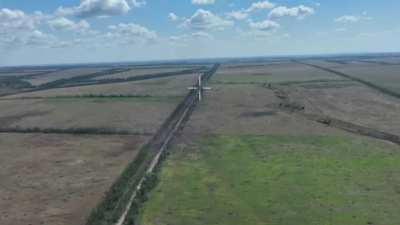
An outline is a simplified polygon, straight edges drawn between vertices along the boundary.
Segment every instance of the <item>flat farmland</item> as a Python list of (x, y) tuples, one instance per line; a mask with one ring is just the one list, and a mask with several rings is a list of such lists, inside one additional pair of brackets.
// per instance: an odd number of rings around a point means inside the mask
[(379, 65), (369, 64), (367, 65), (347, 66), (336, 69), (339, 71), (364, 80), (375, 84), (393, 91), (399, 93), (400, 93), (400, 66), (396, 65)]
[[(160, 170), (158, 185), (148, 194), (148, 200), (140, 211), (138, 223), (143, 225), (190, 224), (297, 224), (301, 225), (340, 224), (356, 225), (375, 224), (381, 225), (396, 224), (400, 219), (397, 210), (400, 206), (399, 176), (400, 172), (400, 147), (394, 143), (364, 136), (320, 123), (303, 116), (302, 113), (328, 114), (338, 119), (361, 124), (392, 132), (398, 131), (400, 125), (393, 120), (399, 120), (398, 111), (400, 105), (398, 101), (352, 81), (324, 72), (324, 78), (314, 78), (312, 72), (300, 80), (295, 70), (286, 70), (285, 78), (272, 83), (272, 87), (262, 84), (268, 80), (247, 83), (242, 65), (234, 75), (243, 80), (233, 82), (228, 71), (217, 72), (209, 84), (213, 89), (207, 93), (203, 102), (197, 107), (180, 136), (172, 145), (171, 153)], [(294, 110), (285, 110), (286, 104), (305, 106)], [(257, 67), (253, 68), (258, 74), (269, 73)], [(386, 113), (379, 116), (380, 109)], [(288, 98), (283, 94), (287, 90)], [(320, 74), (317, 68), (315, 73)]]
[[(79, 66), (71, 68), (59, 68), (55, 71), (28, 77), (14, 77), (11, 84), (8, 79), (6, 85), (15, 85), (28, 80), (32, 82), (28, 88), (15, 88), (15, 94), (9, 94), (0, 98), (0, 181), (0, 225), (44, 224), (55, 225), (86, 224), (94, 209), (109, 196), (110, 188), (115, 191), (115, 184), (132, 164), (140, 164), (142, 158), (136, 156), (140, 151), (142, 157), (147, 156), (146, 150), (142, 148), (152, 137), (174, 110), (188, 92), (187, 87), (192, 86), (198, 77), (193, 72), (176, 77), (160, 78), (156, 77), (145, 81), (111, 83), (92, 85), (86, 85), (96, 76), (107, 76), (107, 72), (123, 71), (131, 67), (126, 65), (120, 68), (113, 65), (103, 65), (95, 67)], [(176, 71), (182, 71), (189, 66), (173, 65), (167, 68)], [(43, 89), (36, 89), (48, 83), (56, 84)], [(156, 67), (148, 66), (148, 70), (155, 72)], [(74, 87), (64, 87), (75, 83), (80, 86)], [(6, 90), (7, 87), (0, 86), (0, 91)], [(22, 72), (14, 68), (13, 72)], [(86, 76), (95, 73), (95, 76)]]
[(3, 134), (0, 137), (0, 224), (5, 225), (47, 224), (51, 225), (84, 224), (91, 211), (102, 198), (111, 185), (129, 162), (134, 159), (138, 149), (148, 140), (149, 136), (136, 136), (128, 135), (124, 136), (86, 135), (22, 134)]
[(40, 85), (58, 80), (63, 79), (68, 79), (81, 76), (95, 73), (100, 72), (106, 69), (107, 68), (98, 67), (93, 68), (74, 68), (58, 71), (48, 73), (38, 76), (34, 76), (31, 78), (25, 80), (31, 83), (31, 84), (35, 86)]
[(398, 181), (400, 157), (399, 148), (389, 144), (361, 138), (338, 136), (227, 136), (210, 135), (186, 145), (180, 144), (165, 164), (161, 171), (159, 184), (149, 196), (149, 200), (141, 211), (140, 224), (152, 225), (169, 224), (181, 225), (224, 224), (228, 225), (235, 224), (290, 224), (309, 225), (332, 224), (396, 224), (400, 219), (398, 212), (400, 196)]
[(397, 59), (391, 59), (381, 58), (376, 60), (376, 59), (357, 61), (339, 61), (342, 63), (336, 63), (332, 61), (314, 60), (305, 60), (304, 62), (310, 63), (314, 65), (332, 69), (339, 72), (343, 73), (355, 78), (360, 79), (373, 84), (397, 93), (400, 93), (400, 65), (398, 65), (392, 61)]
[(42, 99), (6, 100), (0, 101), (0, 107), (3, 109), (0, 118), (2, 128), (15, 128), (30, 129), (34, 128), (47, 129), (51, 128), (68, 129), (91, 128), (97, 128), (127, 131), (135, 133), (154, 133), (162, 123), (175, 108), (181, 98), (111, 98), (84, 98), (64, 98)]
[(167, 73), (180, 72), (184, 70), (194, 69), (198, 67), (175, 67), (177, 68), (171, 67), (161, 67), (159, 68), (135, 68), (131, 69), (128, 71), (120, 73), (118, 73), (106, 76), (96, 77), (95, 80), (114, 79), (118, 78), (119, 79), (124, 79), (133, 77), (138, 76)]
[(289, 94), (291, 101), (298, 102), (305, 107), (305, 113), (326, 115), (335, 118), (339, 118), (342, 120), (351, 122), (368, 127), (400, 135), (400, 100), (396, 98), (385, 95), (374, 90), (359, 84), (349, 83), (353, 85), (347, 85), (341, 87), (333, 83), (334, 86), (330, 88), (324, 84), (326, 88), (321, 88), (317, 86), (306, 87), (294, 86), (285, 87), (284, 90)]
[(84, 86), (64, 88), (60, 88), (19, 94), (7, 96), (0, 99), (36, 97), (53, 97), (57, 96), (61, 97), (66, 96), (104, 95), (123, 95), (142, 96), (146, 95), (153, 96), (184, 96), (187, 92), (187, 87), (193, 85), (197, 77), (195, 74), (188, 74), (182, 76), (141, 81), (125, 82), (121, 83), (107, 84)]
[(338, 132), (334, 129), (330, 129), (292, 114), (280, 111), (276, 106), (279, 102), (279, 98), (275, 96), (274, 92), (260, 85), (241, 84), (239, 85), (225, 85), (220, 84), (216, 85), (212, 85), (213, 90), (208, 92), (205, 101), (200, 104), (186, 126), (187, 128), (186, 132), (197, 134), (210, 133), (232, 135), (240, 135), (285, 134), (296, 135), (305, 133), (316, 134), (334, 134)]
[(275, 83), (293, 81), (306, 81), (311, 80), (334, 79), (341, 79), (337, 76), (323, 71), (300, 64), (287, 62), (281, 63), (275, 63), (263, 65), (254, 65), (235, 67), (221, 67), (212, 81), (217, 83), (221, 82), (230, 83)]

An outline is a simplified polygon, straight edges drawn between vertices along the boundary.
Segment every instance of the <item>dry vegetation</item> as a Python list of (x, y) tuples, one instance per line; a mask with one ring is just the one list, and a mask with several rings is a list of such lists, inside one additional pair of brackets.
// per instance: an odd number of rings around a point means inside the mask
[(162, 67), (160, 68), (134, 68), (128, 71), (107, 76), (103, 76), (95, 78), (96, 80), (109, 79), (121, 78), (123, 79), (137, 76), (153, 74), (176, 72), (183, 71), (181, 70), (193, 69), (193, 67), (178, 67), (176, 68)]
[[(0, 93), (9, 94), (0, 98), (0, 181), (0, 225), (50, 224), (54, 225), (85, 224), (92, 210), (103, 200), (104, 194), (133, 161), (138, 160), (137, 152), (159, 128), (187, 92), (187, 87), (192, 85), (195, 79), (193, 74), (185, 74), (175, 78), (160, 78), (143, 81), (85, 86), (93, 77), (108, 75), (98, 71), (115, 71), (112, 66), (91, 68), (63, 68), (56, 72), (47, 71), (33, 76), (16, 76), (16, 72), (21, 73), (34, 74), (31, 68), (26, 71), (15, 69), (12, 77), (7, 77), (7, 86), (0, 86)], [(11, 85), (16, 85), (27, 80), (47, 90), (36, 90), (33, 86), (28, 89), (17, 87), (10, 89)], [(181, 71), (188, 67), (176, 65), (167, 68), (168, 70)], [(72, 83), (83, 83), (80, 87), (59, 88)], [(150, 67), (144, 70), (150, 72), (165, 70)], [(51, 83), (51, 87), (42, 86)], [(126, 70), (126, 65), (120, 69)], [(10, 80), (14, 80), (9, 86)]]
[(107, 84), (88, 86), (84, 86), (67, 88), (63, 88), (39, 91), (31, 93), (25, 93), (2, 97), (5, 98), (13, 98), (36, 97), (44, 97), (67, 96), (101, 95), (135, 95), (142, 96), (146, 95), (157, 96), (183, 96), (187, 91), (186, 87), (191, 86), (194, 82), (197, 76), (194, 74), (189, 74), (183, 76), (151, 80), (130, 82), (111, 84)]
[[(279, 65), (226, 67), (221, 69), (209, 84), (214, 88), (206, 94), (205, 101), (198, 106), (179, 139), (175, 142), (172, 153), (161, 170), (159, 183), (151, 193), (140, 214), (139, 224), (153, 225), (168, 224), (305, 224), (352, 224), (395, 224), (399, 219), (397, 211), (400, 194), (398, 186), (400, 154), (398, 145), (377, 139), (361, 136), (357, 132), (351, 133), (316, 122), (297, 112), (329, 115), (338, 119), (391, 132), (399, 132), (400, 104), (398, 99), (387, 96), (361, 84), (319, 69), (291, 63)], [(288, 111), (282, 107), (294, 107)]]
[(256, 83), (275, 83), (291, 81), (307, 81), (311, 80), (332, 79), (341, 79), (341, 78), (333, 74), (321, 71), (317, 69), (307, 67), (307, 66), (295, 63), (273, 63), (271, 64), (251, 66), (229, 67), (222, 67), (218, 72), (212, 82), (219, 83), (233, 84), (238, 83), (249, 83), (247, 84)]
[(35, 76), (26, 80), (31, 83), (31, 84), (36, 86), (62, 79), (67, 79), (81, 76), (98, 72), (105, 70), (106, 68), (97, 67), (95, 68), (75, 68), (59, 71), (57, 71), (39, 76)]
[(122, 171), (129, 161), (133, 160), (139, 148), (149, 138), (142, 136), (86, 136), (39, 134), (0, 134), (0, 224), (5, 225), (48, 224), (54, 225), (79, 224), (84, 224), (92, 208), (102, 199), (103, 195)]

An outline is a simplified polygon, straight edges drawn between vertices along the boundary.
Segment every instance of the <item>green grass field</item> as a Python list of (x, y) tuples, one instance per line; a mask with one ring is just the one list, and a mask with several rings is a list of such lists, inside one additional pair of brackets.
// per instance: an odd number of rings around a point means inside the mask
[(207, 224), (240, 225), (282, 224), (287, 225), (322, 225), (335, 224), (340, 225), (371, 224), (394, 225), (400, 222), (400, 150), (397, 146), (361, 137), (327, 137), (305, 136), (300, 137), (282, 136), (217, 136), (205, 138), (197, 143), (198, 148), (190, 147), (174, 150), (163, 166), (160, 173), (160, 182), (150, 195), (142, 210), (139, 223), (143, 225), (203, 225)]

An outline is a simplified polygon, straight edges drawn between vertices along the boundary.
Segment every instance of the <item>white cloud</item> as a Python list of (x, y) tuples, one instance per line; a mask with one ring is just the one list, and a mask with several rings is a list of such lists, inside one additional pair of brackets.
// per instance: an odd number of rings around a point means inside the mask
[(192, 37), (196, 39), (213, 39), (213, 36), (208, 33), (200, 31), (199, 32), (195, 32), (191, 34)]
[(27, 30), (33, 30), (46, 16), (44, 15), (40, 12), (36, 12), (33, 14), (29, 15), (20, 10), (13, 10), (5, 8), (1, 8), (3, 9), (0, 9), (0, 33), (5, 33), (12, 32), (16, 30), (26, 31)]
[(156, 41), (157, 37), (157, 35), (155, 31), (150, 30), (147, 28), (143, 26), (136, 24), (132, 23), (124, 24), (126, 23), (121, 23), (117, 25), (113, 25), (109, 26), (109, 28), (112, 32), (107, 33), (106, 36), (109, 39), (113, 40), (117, 40), (122, 43), (132, 43), (143, 42), (147, 43)]
[[(99, 16), (106, 16), (119, 15), (127, 13), (131, 9), (126, 0), (82, 0), (79, 6), (68, 8), (58, 7), (56, 14), (60, 16), (75, 16), (84, 18), (88, 17)], [(139, 4), (136, 2), (135, 0), (136, 4)]]
[(258, 22), (254, 22), (250, 21), (249, 24), (249, 26), (253, 29), (259, 30), (266, 31), (274, 30), (280, 27), (281, 26), (277, 23), (273, 21), (269, 20), (263, 20), (265, 21)]
[(133, 6), (138, 8), (146, 5), (148, 3), (144, 0), (132, 0), (132, 4)]
[(216, 15), (209, 11), (201, 9), (200, 9), (196, 11), (194, 15), (184, 21), (182, 25), (184, 27), (196, 30), (222, 30), (228, 27), (230, 27), (234, 25), (233, 21), (227, 20), (226, 20)]
[(214, 4), (215, 2), (215, 0), (192, 0), (192, 2), (191, 0), (192, 4), (201, 5)]
[(262, 2), (258, 2), (252, 3), (252, 5), (245, 11), (247, 12), (251, 12), (256, 10), (265, 9), (271, 9), (275, 7), (275, 4), (268, 1), (260, 1)]
[(85, 20), (81, 20), (78, 22), (77, 23), (64, 17), (60, 17), (49, 21), (48, 23), (53, 29), (62, 30), (63, 30), (84, 31), (90, 28), (90, 24)]
[(35, 12), (32, 14), (28, 14), (20, 10), (15, 10), (4, 8), (0, 9), (0, 10), (0, 46), (7, 48), (14, 48), (24, 46), (43, 46), (55, 39), (54, 36), (44, 33), (38, 30), (38, 26), (42, 23), (42, 21), (50, 17), (40, 12)]
[(315, 11), (313, 8), (302, 5), (299, 6), (290, 8), (289, 8), (285, 6), (280, 6), (273, 9), (269, 14), (269, 18), (277, 18), (286, 16), (297, 17), (298, 19), (302, 19), (307, 16), (311, 15), (315, 13)]
[(168, 18), (172, 21), (176, 21), (180, 19), (179, 18), (176, 14), (171, 12), (171, 13), (168, 14)]
[(237, 11), (233, 11), (228, 13), (226, 13), (227, 18), (232, 18), (238, 20), (243, 20), (247, 18), (248, 17), (248, 13), (245, 12), (241, 10)]
[(347, 15), (339, 17), (334, 20), (334, 22), (339, 23), (355, 23), (366, 20), (372, 20), (372, 18), (368, 16), (366, 12), (363, 12), (361, 16)]
[(35, 30), (27, 36), (26, 37), (24, 41), (26, 43), (24, 43), (25, 45), (38, 46), (47, 46), (51, 44), (51, 43), (55, 41), (55, 37), (52, 35), (44, 33), (38, 30)]
[(196, 32), (188, 34), (179, 35), (175, 36), (171, 36), (169, 37), (169, 41), (174, 44), (180, 44), (178, 45), (184, 44), (185, 46), (188, 42), (195, 41), (204, 41), (213, 40), (214, 38), (213, 36), (208, 33), (201, 31), (197, 32)]
[(236, 10), (238, 11), (233, 11), (226, 13), (227, 18), (232, 19), (230, 18), (237, 20), (243, 20), (249, 17), (249, 14), (255, 11), (260, 10), (267, 9), (271, 9), (275, 7), (275, 4), (268, 1), (258, 1), (260, 2), (256, 2), (252, 3), (250, 7), (246, 9)]
[(5, 37), (0, 43), (0, 45), (6, 45), (4, 46), (9, 48), (11, 48), (9, 47), (16, 48), (25, 46), (36, 47), (48, 47), (57, 41), (56, 37), (50, 34), (43, 33), (42, 31), (36, 30), (32, 30), (32, 31), (24, 33), (15, 34), (11, 34)]

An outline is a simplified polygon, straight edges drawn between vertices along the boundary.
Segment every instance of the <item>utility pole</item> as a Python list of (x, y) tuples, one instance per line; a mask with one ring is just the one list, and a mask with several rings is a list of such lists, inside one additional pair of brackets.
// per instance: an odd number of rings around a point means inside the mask
[(190, 90), (197, 90), (198, 96), (199, 103), (201, 101), (202, 101), (203, 92), (207, 90), (211, 90), (213, 88), (209, 87), (204, 87), (202, 83), (202, 75), (199, 75), (198, 78), (197, 84), (195, 86), (187, 88)]

